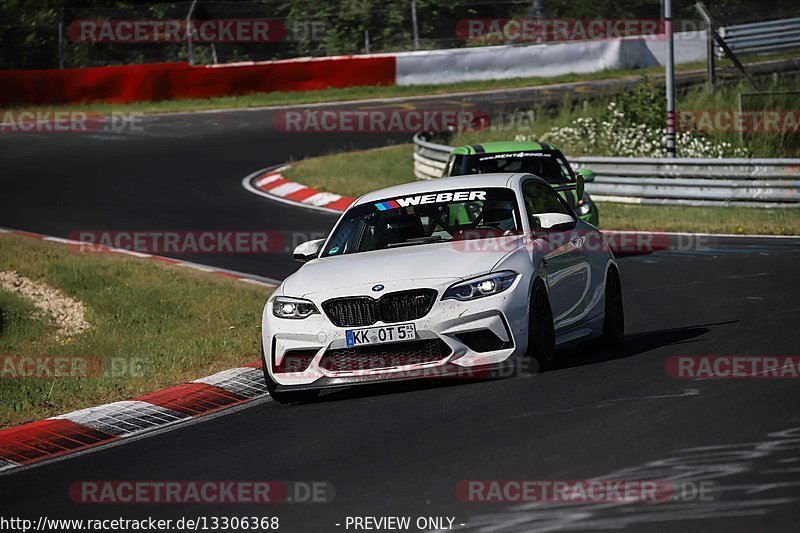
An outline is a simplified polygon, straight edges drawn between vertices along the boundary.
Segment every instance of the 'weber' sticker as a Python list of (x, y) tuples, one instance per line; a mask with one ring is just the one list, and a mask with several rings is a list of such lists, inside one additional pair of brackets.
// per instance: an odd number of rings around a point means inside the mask
[(486, 192), (477, 190), (460, 191), (433, 193), (406, 197), (380, 202), (375, 204), (376, 208), (381, 211), (417, 205), (421, 205), (439, 203), (455, 202), (474, 201), (479, 200), (486, 201)]

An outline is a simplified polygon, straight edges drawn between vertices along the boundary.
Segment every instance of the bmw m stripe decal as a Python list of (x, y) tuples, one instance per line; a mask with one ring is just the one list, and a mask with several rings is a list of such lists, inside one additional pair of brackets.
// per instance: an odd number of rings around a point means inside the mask
[(399, 208), (400, 206), (396, 201), (392, 200), (389, 201), (377, 203), (374, 205), (376, 206), (378, 210), (382, 211)]

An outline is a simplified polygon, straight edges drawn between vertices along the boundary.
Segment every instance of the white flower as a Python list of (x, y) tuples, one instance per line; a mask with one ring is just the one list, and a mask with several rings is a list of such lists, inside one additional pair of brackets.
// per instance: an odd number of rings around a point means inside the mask
[[(598, 121), (589, 117), (579, 117), (575, 119), (573, 127), (567, 126), (552, 129), (541, 137), (542, 141), (560, 144), (565, 150), (574, 154), (608, 155), (626, 157), (663, 157), (666, 137), (666, 128), (649, 128), (645, 123), (627, 127), (619, 120), (625, 115), (616, 109), (616, 103), (612, 102), (607, 106), (612, 115), (610, 119)], [(718, 142), (690, 132), (677, 132), (676, 141), (681, 157), (748, 157), (748, 150), (733, 147), (729, 142)]]

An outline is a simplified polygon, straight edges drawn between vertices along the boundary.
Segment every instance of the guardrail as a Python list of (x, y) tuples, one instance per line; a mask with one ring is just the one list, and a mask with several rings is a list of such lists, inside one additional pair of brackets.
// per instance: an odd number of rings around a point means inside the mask
[[(733, 52), (752, 53), (773, 52), (796, 48), (800, 48), (800, 18), (786, 19), (751, 23), (722, 27), (719, 30), (720, 35), (728, 46)], [(724, 53), (719, 48), (716, 53), (721, 57)]]
[[(800, 159), (726, 159), (582, 157), (567, 157), (574, 169), (590, 168), (595, 172), (596, 180), (586, 185), (586, 189), (596, 200), (645, 204), (708, 206), (724, 206), (728, 205), (772, 208), (777, 207), (800, 207)], [(432, 179), (441, 177), (453, 147), (432, 142), (418, 133), (414, 138), (414, 174), (419, 179)]]

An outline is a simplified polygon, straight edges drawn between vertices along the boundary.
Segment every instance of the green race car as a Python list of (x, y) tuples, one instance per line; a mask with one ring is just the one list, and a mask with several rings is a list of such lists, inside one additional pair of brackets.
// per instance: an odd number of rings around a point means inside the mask
[(583, 169), (576, 174), (560, 151), (552, 144), (531, 142), (490, 142), (482, 144), (463, 146), (454, 149), (445, 167), (444, 177), (460, 175), (481, 174), (504, 172), (523, 172), (535, 175), (544, 179), (570, 204), (581, 219), (595, 226), (599, 226), (599, 213), (596, 205), (584, 190), (584, 183), (594, 181), (594, 174), (591, 170)]

